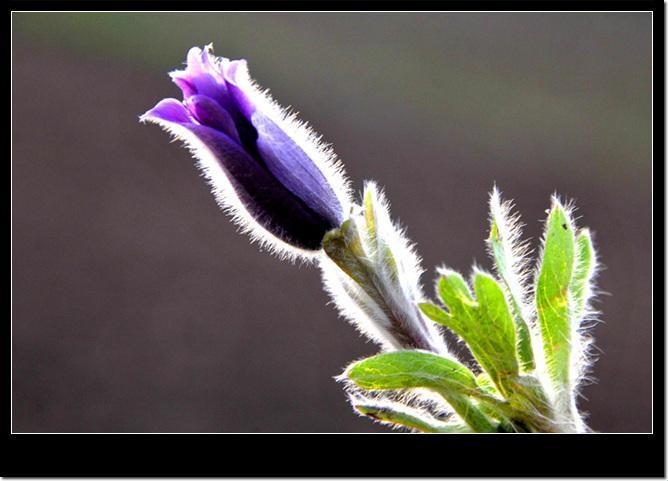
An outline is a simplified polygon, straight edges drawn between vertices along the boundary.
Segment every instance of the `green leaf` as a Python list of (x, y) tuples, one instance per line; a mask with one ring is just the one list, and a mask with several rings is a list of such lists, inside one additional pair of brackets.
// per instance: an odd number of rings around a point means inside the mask
[(418, 305), (421, 311), (428, 317), (438, 323), (447, 326), (451, 321), (451, 316), (442, 309), (434, 304), (428, 303), (419, 303)]
[(474, 278), (476, 297), (479, 305), (478, 314), (478, 327), (481, 336), (484, 336), (486, 343), (489, 347), (489, 354), (495, 354), (495, 365), (503, 375), (518, 376), (518, 367), (516, 355), (516, 339), (514, 322), (510, 313), (503, 291), (494, 278), (483, 273), (477, 273)]
[(502, 289), (491, 276), (478, 272), (474, 279), (477, 301), (473, 298), (465, 281), (457, 272), (443, 271), (443, 275), (438, 283), (438, 291), (449, 312), (444, 311), (430, 304), (421, 304), (420, 307), (425, 314), (433, 320), (448, 327), (463, 339), (478, 362), (485, 370), (502, 393), (508, 393), (504, 383), (506, 379), (515, 377), (520, 373), (516, 353), (516, 339), (514, 322), (511, 315)]
[(508, 211), (511, 206), (501, 202), (498, 192), (495, 188), (490, 201), (491, 219), (490, 233), (487, 240), (489, 251), (494, 262), (495, 269), (505, 286), (510, 298), (510, 305), (517, 332), (517, 350), (523, 371), (530, 371), (536, 368), (531, 342), (531, 332), (522, 312), (523, 298), (520, 274), (517, 270), (523, 256), (523, 246), (518, 242), (519, 232), (518, 219), (510, 215)]
[(536, 298), (537, 312), (542, 334), (543, 346), (548, 372), (556, 390), (566, 392), (570, 391), (569, 373), (571, 346), (571, 327), (569, 299), (569, 289), (573, 275), (575, 251), (575, 242), (574, 227), (566, 211), (555, 198), (547, 220), (543, 255), (536, 287)]
[(442, 270), (442, 277), (438, 280), (437, 288), (439, 295), (452, 314), (456, 316), (468, 317), (476, 309), (477, 305), (464, 278), (458, 272), (447, 270)]
[(583, 229), (577, 236), (575, 240), (576, 246), (576, 264), (570, 289), (573, 302), (573, 309), (574, 315), (581, 318), (586, 307), (587, 298), (589, 293), (591, 280), (595, 271), (595, 253), (590, 234), (587, 229)]
[(416, 388), (421, 387), (467, 394), (477, 389), (475, 377), (466, 367), (456, 361), (433, 354), (417, 351), (397, 351), (377, 355), (355, 363), (347, 370), (347, 376), (361, 388), (372, 390), (381, 389), (393, 389)]
[(467, 433), (472, 431), (464, 424), (448, 422), (450, 423), (441, 422), (435, 419), (427, 419), (424, 415), (413, 414), (401, 409), (396, 409), (387, 405), (365, 402), (352, 405), (357, 411), (376, 420), (397, 425), (427, 433)]
[(363, 389), (376, 390), (423, 388), (432, 389), (444, 396), (459, 416), (476, 432), (491, 432), (494, 428), (491, 423), (479, 409), (468, 399), (468, 395), (480, 393), (474, 375), (463, 365), (453, 360), (421, 351), (398, 351), (378, 355), (355, 363), (349, 368), (346, 374), (349, 379)]
[(517, 347), (517, 351), (523, 371), (528, 372), (534, 370), (536, 366), (531, 341), (531, 337), (530, 328), (522, 316), (517, 314), (518, 310), (514, 308), (513, 313), (518, 336)]

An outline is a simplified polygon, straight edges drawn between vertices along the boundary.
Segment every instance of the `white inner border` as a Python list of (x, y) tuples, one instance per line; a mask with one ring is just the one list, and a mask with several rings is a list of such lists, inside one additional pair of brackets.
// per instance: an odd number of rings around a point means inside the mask
[[(651, 136), (651, 172), (650, 189), (653, 200), (654, 132), (654, 53), (653, 45), (654, 37), (653, 11), (640, 10), (636, 11), (621, 10), (617, 11), (542, 11), (538, 10), (532, 11), (493, 10), (483, 11), (347, 11), (294, 11), (290, 10), (282, 11), (261, 10), (255, 11), (224, 11), (214, 10), (192, 11), (125, 11), (121, 10), (83, 11), (53, 11), (37, 10), (33, 11), (11, 10), (10, 15), (11, 34), (10, 45), (10, 61), (13, 67), (13, 13), (170, 13), (316, 13), (320, 14), (337, 13), (470, 13), (619, 13), (649, 13), (651, 17), (651, 120), (652, 129)], [(197, 432), (124, 432), (120, 433), (94, 432), (24, 432), (18, 433), (13, 431), (13, 285), (10, 285), (10, 315), (11, 319), (10, 338), (11, 345), (10, 380), (10, 435), (49, 434), (213, 434), (345, 434), (364, 434), (375, 435), (398, 434), (393, 432), (381, 433), (312, 433), (242, 432), (201, 433)], [(654, 357), (654, 331), (654, 288), (654, 241), (651, 245), (651, 297), (652, 301), (651, 306), (651, 401), (652, 407), (651, 414), (652, 432), (617, 433), (590, 433), (586, 435), (609, 434), (654, 434), (654, 369), (653, 365)], [(10, 171), (12, 179), (10, 185), (13, 193), (13, 136), (10, 135), (11, 163)], [(10, 125), (13, 118), (13, 77), (10, 73), (10, 90), (12, 97), (10, 104)], [(10, 260), (13, 260), (13, 228), (10, 241)], [(653, 221), (653, 202), (651, 208), (651, 227), (652, 241), (654, 236)], [(13, 197), (10, 193), (10, 206), (12, 213), (11, 218), (13, 227)], [(668, 285), (664, 289), (664, 299), (668, 297)], [(494, 433), (476, 433), (476, 435), (498, 435)], [(664, 184), (668, 179), (668, 174), (664, 174)], [(10, 271), (13, 280), (13, 262)], [(422, 433), (401, 433), (406, 434), (420, 435)], [(668, 204), (664, 198), (664, 207)], [(664, 236), (667, 229), (664, 225)], [(664, 269), (668, 265), (665, 260)], [(664, 337), (664, 347), (667, 341)]]

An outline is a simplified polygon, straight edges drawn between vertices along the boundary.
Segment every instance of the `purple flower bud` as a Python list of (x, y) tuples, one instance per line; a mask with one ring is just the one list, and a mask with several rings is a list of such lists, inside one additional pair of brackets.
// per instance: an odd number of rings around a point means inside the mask
[(261, 92), (249, 77), (245, 61), (214, 57), (210, 45), (203, 50), (195, 47), (188, 52), (186, 70), (172, 72), (170, 76), (183, 93), (184, 100), (164, 99), (141, 117), (142, 121), (154, 122), (184, 141), (197, 158), (221, 206), (230, 211), (237, 222), (256, 239), (289, 253), (319, 250), (325, 233), (341, 224), (349, 196), (347, 183), (332, 152), (321, 145), (313, 132), (280, 109), (265, 92)]

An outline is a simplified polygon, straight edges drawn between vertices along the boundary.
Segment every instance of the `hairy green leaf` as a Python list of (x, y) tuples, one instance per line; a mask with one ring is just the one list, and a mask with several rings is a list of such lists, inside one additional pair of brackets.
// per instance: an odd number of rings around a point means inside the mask
[[(511, 308), (517, 332), (517, 351), (523, 370), (528, 371), (535, 369), (534, 355), (532, 350), (530, 329), (523, 315), (522, 308), (522, 298), (521, 287), (518, 273), (514, 271), (513, 260), (522, 257), (522, 252), (513, 252), (514, 247), (517, 251), (519, 247), (513, 246), (513, 239), (501, 238), (501, 230), (507, 238), (511, 235), (513, 219), (505, 219), (504, 210), (499, 199), (492, 198), (495, 203), (492, 209), (492, 216), (488, 246), (493, 259), (496, 271), (503, 282), (509, 294)], [(506, 227), (501, 228), (499, 224)]]
[(418, 305), (420, 309), (425, 315), (439, 324), (446, 325), (451, 322), (450, 319), (451, 316), (441, 308), (433, 304), (429, 303), (419, 303)]
[(475, 377), (466, 367), (456, 361), (433, 354), (419, 351), (398, 351), (376, 355), (355, 363), (347, 370), (347, 376), (360, 387), (371, 390), (380, 389), (398, 389), (424, 387), (467, 394), (477, 389)]
[(464, 279), (457, 272), (445, 271), (438, 283), (438, 291), (443, 302), (449, 310), (448, 312), (430, 304), (419, 304), (422, 311), (434, 321), (444, 325), (453, 331), (465, 341), (476, 359), (502, 393), (508, 392), (504, 384), (505, 380), (519, 375), (519, 368), (516, 353), (516, 343), (515, 326), (502, 289), (492, 277), (480, 272), (475, 275), (474, 281), (477, 300), (474, 300)]
[(514, 322), (510, 313), (503, 291), (495, 279), (483, 273), (477, 273), (474, 278), (476, 297), (479, 305), (478, 312), (478, 327), (480, 335), (484, 337), (490, 355), (494, 356), (494, 363), (502, 375), (514, 376), (518, 375), (518, 368), (516, 354), (516, 339)]
[(542, 334), (543, 346), (548, 372), (556, 390), (569, 392), (570, 387), (569, 379), (571, 328), (569, 297), (569, 288), (573, 274), (575, 251), (575, 242), (574, 227), (567, 213), (555, 198), (547, 220), (542, 260), (536, 287), (536, 300), (537, 312)]
[(387, 405), (370, 403), (371, 402), (352, 404), (357, 411), (378, 421), (390, 423), (412, 429), (427, 433), (466, 433), (472, 431), (467, 425), (458, 423), (450, 422), (446, 423), (433, 419), (429, 419), (425, 416), (411, 413), (401, 409), (396, 409)]
[(428, 388), (440, 393), (451, 405), (457, 414), (476, 432), (488, 432), (495, 429), (485, 415), (469, 400), (468, 395), (480, 393), (474, 375), (464, 366), (456, 361), (429, 353), (418, 351), (397, 351), (371, 357), (353, 364), (346, 373), (348, 378), (363, 389), (376, 390), (420, 388)]
[(585, 310), (589, 286), (592, 277), (595, 271), (595, 254), (589, 231), (584, 228), (577, 236), (575, 240), (576, 244), (576, 264), (570, 289), (572, 295), (574, 316), (581, 317)]
[(463, 277), (458, 273), (454, 271), (444, 270), (441, 277), (438, 282), (437, 289), (440, 297), (453, 315), (465, 317), (469, 316), (475, 309), (477, 305), (467, 284)]

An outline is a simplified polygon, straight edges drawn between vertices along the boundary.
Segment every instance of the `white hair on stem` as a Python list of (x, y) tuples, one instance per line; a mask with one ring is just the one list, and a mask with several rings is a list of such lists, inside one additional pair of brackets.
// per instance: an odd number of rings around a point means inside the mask
[(319, 264), (325, 289), (329, 294), (332, 302), (337, 308), (340, 314), (344, 318), (363, 335), (386, 350), (394, 350), (402, 348), (388, 332), (392, 322), (377, 303), (358, 285), (351, 279), (330, 259), (323, 254), (319, 259)]
[(389, 215), (389, 207), (385, 198), (373, 182), (365, 182), (364, 207), (356, 206), (349, 220), (354, 224), (359, 232), (364, 254), (358, 260), (368, 272), (370, 285), (361, 286), (344, 274), (333, 261), (326, 256), (322, 256), (321, 265), (325, 287), (342, 315), (346, 318), (362, 333), (386, 350), (395, 350), (408, 347), (403, 340), (396, 337), (394, 331), (407, 332), (410, 338), (425, 340), (435, 352), (447, 357), (449, 353), (441, 335), (434, 323), (424, 317), (416, 305), (424, 299), (419, 280), (421, 273), (420, 260), (413, 247), (405, 237), (402, 229), (392, 222)]
[[(425, 300), (420, 280), (424, 270), (421, 266), (421, 259), (417, 253), (415, 246), (405, 235), (405, 229), (391, 220), (389, 202), (381, 189), (372, 181), (366, 181), (364, 185), (364, 201), (369, 200), (370, 206), (364, 206), (373, 210), (373, 229), (369, 224), (369, 219), (365, 219), (365, 229), (363, 229), (365, 245), (379, 278), (378, 288), (384, 296), (406, 313), (413, 313), (422, 323), (414, 328), (426, 331), (427, 338), (435, 342), (439, 355), (451, 356), (440, 331), (432, 321), (424, 317), (416, 305)], [(391, 254), (391, 259), (387, 259), (387, 252)]]
[[(404, 228), (390, 219), (390, 206), (384, 193), (374, 181), (365, 181), (364, 186), (364, 199), (368, 196), (371, 200), (375, 222), (375, 236), (376, 242), (369, 238), (369, 229), (365, 229), (366, 245), (379, 268), (380, 273), (385, 277), (388, 284), (399, 282), (403, 290), (416, 300), (423, 300), (423, 295), (420, 280), (424, 270), (421, 266), (421, 259), (417, 253), (414, 244), (406, 237)], [(395, 278), (390, 266), (383, 258), (383, 247), (387, 247), (392, 254), (402, 275)]]

